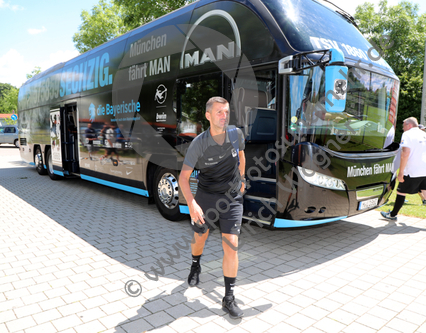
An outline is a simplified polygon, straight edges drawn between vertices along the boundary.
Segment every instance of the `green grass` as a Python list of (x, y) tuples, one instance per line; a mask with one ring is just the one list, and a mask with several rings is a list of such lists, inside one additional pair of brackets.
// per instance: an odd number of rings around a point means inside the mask
[[(409, 202), (405, 202), (403, 206), (397, 215), (403, 215), (421, 218), (426, 218), (426, 206), (423, 206), (420, 196), (417, 193), (412, 195), (407, 195), (405, 199)], [(377, 210), (382, 211), (387, 211), (392, 210), (395, 202), (397, 192), (396, 189), (399, 183), (397, 183), (393, 192), (389, 199), (387, 204), (377, 209)]]

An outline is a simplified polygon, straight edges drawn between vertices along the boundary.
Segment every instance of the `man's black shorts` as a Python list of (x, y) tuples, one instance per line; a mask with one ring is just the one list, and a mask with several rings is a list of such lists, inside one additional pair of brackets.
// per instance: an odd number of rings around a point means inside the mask
[(116, 148), (106, 148), (107, 150), (107, 155), (111, 155), (113, 153), (117, 154), (117, 152)]
[(420, 177), (412, 178), (409, 176), (404, 176), (404, 181), (403, 183), (399, 183), (397, 190), (399, 192), (405, 194), (415, 194), (419, 192), (421, 190), (426, 190), (426, 177)]
[(204, 212), (204, 216), (205, 224), (198, 224), (191, 221), (191, 225), (194, 232), (201, 233), (205, 233), (209, 229), (216, 229), (215, 222), (219, 221), (221, 233), (239, 235), (242, 221), (243, 205), (243, 196), (239, 193), (231, 195), (220, 194), (208, 193), (198, 189), (195, 198), (195, 200)]

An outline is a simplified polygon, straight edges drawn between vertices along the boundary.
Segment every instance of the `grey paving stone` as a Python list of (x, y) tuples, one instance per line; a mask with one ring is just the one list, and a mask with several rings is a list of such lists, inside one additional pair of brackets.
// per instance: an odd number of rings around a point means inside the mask
[[(240, 267), (236, 290), (237, 300), (247, 317), (235, 322), (220, 308), (223, 295), (222, 248), (219, 230), (212, 231), (203, 254), (201, 282), (197, 288), (188, 288), (186, 283), (191, 257), (186, 239), (192, 238), (186, 221), (174, 223), (165, 220), (145, 198), (76, 179), (58, 182), (39, 176), (33, 168), (19, 162), (19, 156), (0, 157), (0, 200), (8, 203), (0, 215), (0, 332), (14, 333), (55, 332), (72, 333), (97, 331), (121, 333), (160, 332), (202, 332), (209, 330), (216, 332), (304, 332), (309, 333), (330, 332), (377, 332), (381, 333), (412, 332), (426, 333), (426, 220), (400, 216), (398, 223), (389, 224), (382, 220), (378, 212), (372, 211), (342, 221), (313, 228), (271, 231), (253, 226), (244, 225), (239, 250)], [(134, 298), (125, 293), (125, 283), (133, 278), (142, 285), (142, 294)]]

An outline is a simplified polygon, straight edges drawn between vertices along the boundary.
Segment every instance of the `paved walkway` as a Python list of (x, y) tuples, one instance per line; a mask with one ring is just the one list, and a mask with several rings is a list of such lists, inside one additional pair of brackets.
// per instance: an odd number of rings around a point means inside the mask
[[(196, 333), (247, 332), (327, 332), (384, 332), (426, 332), (426, 219), (401, 217), (396, 224), (383, 221), (377, 211), (369, 212), (343, 221), (310, 228), (270, 231), (255, 227), (249, 229), (245, 225), (241, 239), (239, 280), (236, 290), (237, 299), (247, 316), (241, 320), (233, 320), (221, 310), (221, 299), (224, 291), (221, 264), (222, 253), (219, 232), (214, 230), (208, 241), (202, 261), (202, 273), (199, 288), (188, 288), (185, 280), (190, 266), (189, 241), (191, 237), (187, 221), (175, 223), (165, 220), (145, 198), (79, 180), (51, 181), (48, 176), (39, 176), (34, 168), (22, 163), (15, 147), (0, 146), (0, 332), (68, 332), (129, 332), (192, 332)], [(130, 279), (140, 283), (143, 289), (138, 297), (130, 297), (125, 291), (125, 285)], [(138, 287), (135, 282), (127, 291), (137, 294)]]

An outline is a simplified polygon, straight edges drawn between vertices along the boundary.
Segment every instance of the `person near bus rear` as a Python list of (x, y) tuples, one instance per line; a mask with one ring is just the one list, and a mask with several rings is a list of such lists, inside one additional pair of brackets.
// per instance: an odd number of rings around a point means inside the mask
[(93, 148), (93, 142), (96, 138), (96, 131), (93, 127), (92, 129), (92, 123), (88, 123), (86, 130), (85, 129), (86, 146), (88, 150), (89, 155), (89, 159), (92, 160), (92, 156), (91, 156)]
[(116, 142), (122, 144), (123, 142), (124, 144), (126, 140), (123, 134), (122, 133), (124, 125), (122, 124), (120, 124), (115, 130), (116, 138)]
[(119, 156), (117, 150), (114, 145), (116, 141), (116, 136), (115, 127), (116, 127), (113, 123), (105, 132), (105, 142), (106, 152), (103, 158), (107, 158), (110, 156), (111, 160), (112, 158), (112, 152), (116, 155), (118, 163), (119, 161), (120, 163)]
[(401, 139), (401, 145), (402, 149), (400, 167), (398, 178), (399, 184), (397, 190), (397, 195), (393, 210), (388, 212), (381, 212), (381, 215), (388, 220), (397, 220), (397, 214), (402, 207), (405, 201), (405, 196), (408, 194), (417, 194), (420, 190), (425, 198), (426, 194), (426, 133), (419, 129), (417, 119), (413, 117), (411, 117), (404, 120), (403, 125), (404, 132)]
[[(222, 238), (222, 243), (224, 254), (222, 265), (225, 285), (225, 296), (222, 301), (222, 308), (234, 319), (243, 317), (244, 313), (235, 302), (234, 291), (238, 268), (238, 239), (242, 222), (243, 202), (242, 194), (245, 188), (244, 174), (245, 170), (244, 137), (241, 129), (228, 127), (229, 115), (229, 103), (223, 97), (212, 97), (207, 102), (205, 115), (211, 126), (192, 141), (187, 151), (179, 179), (180, 188), (188, 204), (194, 236), (191, 246), (192, 256), (192, 264), (188, 278), (188, 284), (192, 287), (198, 284), (201, 271), (200, 260), (210, 230), (215, 228), (215, 222), (219, 221)], [(191, 192), (189, 179), (194, 169), (199, 170), (198, 181), (198, 186), (195, 198)]]

